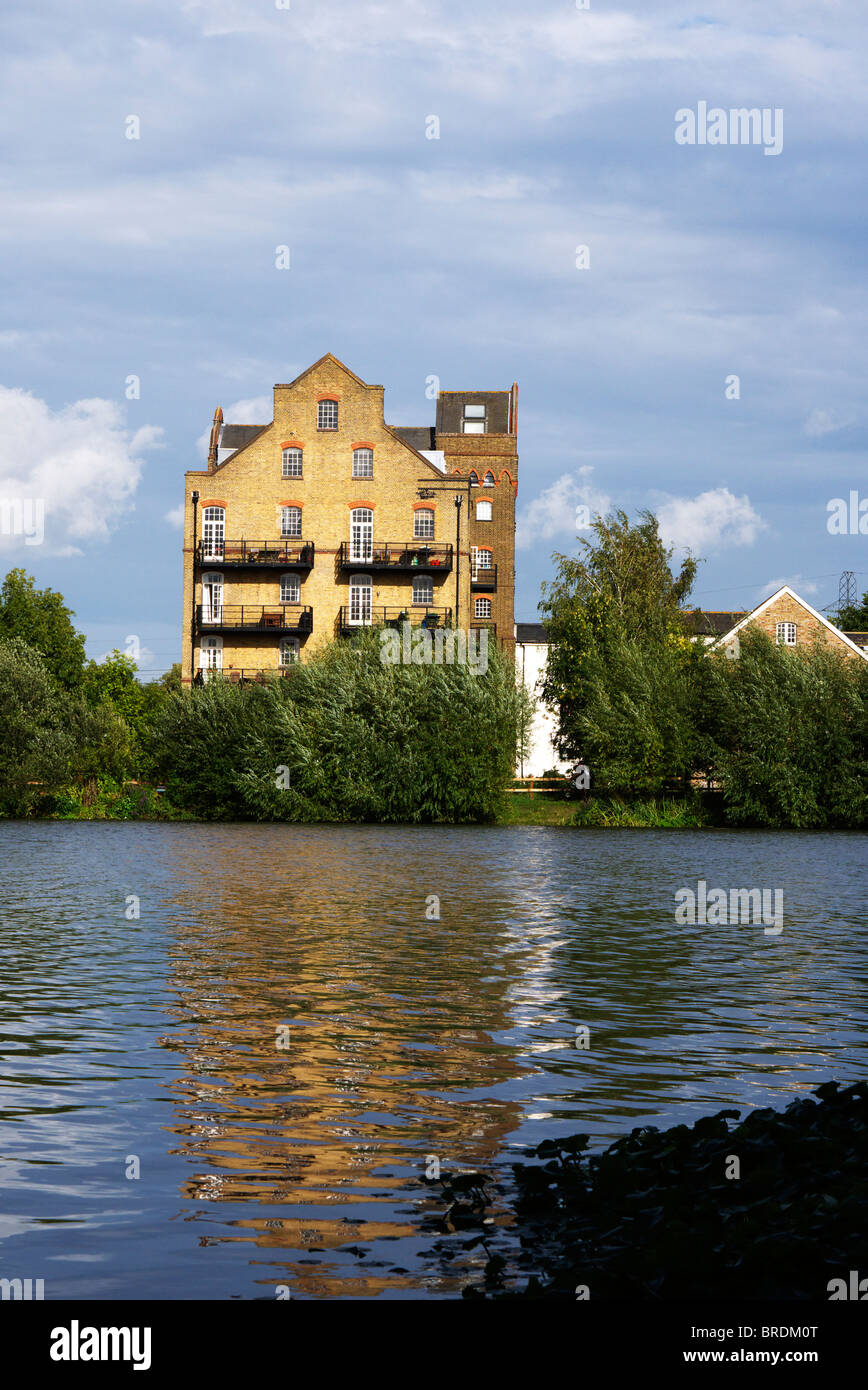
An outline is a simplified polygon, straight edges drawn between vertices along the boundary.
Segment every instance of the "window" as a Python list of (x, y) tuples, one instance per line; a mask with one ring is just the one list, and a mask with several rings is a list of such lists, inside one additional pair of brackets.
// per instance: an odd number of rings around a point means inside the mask
[(412, 603), (415, 605), (430, 605), (433, 601), (433, 579), (429, 576), (418, 576), (413, 579), (412, 592)]
[(280, 640), (279, 649), (279, 663), (280, 667), (287, 667), (299, 661), (300, 643), (298, 638), (284, 638)]
[(797, 624), (790, 622), (778, 622), (776, 625), (776, 636), (778, 644), (790, 646), (796, 645)]
[(487, 548), (480, 548), (476, 550), (475, 560), (477, 569), (485, 569), (490, 570), (493, 566), (493, 552)]
[(317, 430), (338, 430), (338, 402), (334, 400), (323, 400), (318, 402), (317, 415)]
[(370, 576), (364, 575), (354, 575), (350, 581), (349, 600), (349, 625), (354, 626), (370, 625), (372, 618), (372, 582)]
[(478, 476), (476, 472), (472, 470), (469, 475), (469, 480), (471, 487), (478, 487), (479, 483)]
[(203, 637), (200, 648), (200, 669), (204, 672), (222, 669), (223, 659), (223, 643), (221, 637)]
[(490, 500), (485, 500), (477, 503), (475, 515), (477, 521), (492, 521), (492, 504)]
[(221, 624), (223, 617), (223, 577), (221, 573), (205, 573), (202, 577), (202, 622), (206, 624), (214, 623)]
[(360, 448), (353, 451), (353, 465), (352, 476), (355, 478), (369, 478), (373, 476), (373, 450), (366, 448)]
[(225, 523), (225, 512), (222, 507), (210, 506), (203, 509), (203, 549), (204, 557), (210, 559), (222, 559), (224, 551)]
[(433, 539), (435, 533), (434, 528), (434, 509), (420, 508), (414, 512), (414, 538), (425, 539)]
[(300, 578), (295, 574), (285, 574), (281, 576), (280, 587), (280, 602), (290, 604), (298, 604), (301, 600), (301, 589)]
[(283, 450), (282, 455), (282, 475), (285, 478), (296, 477), (302, 477), (303, 461), (303, 453), (301, 449), (297, 448), (288, 448)]
[(366, 508), (354, 508), (350, 514), (350, 560), (356, 562), (365, 562), (372, 560), (373, 548), (373, 510)]
[(486, 598), (476, 598), (474, 608), (474, 614), (477, 619), (487, 619), (491, 617), (491, 600)]
[(300, 538), (302, 534), (302, 511), (300, 507), (290, 506), (281, 508), (281, 537), (286, 538)]
[(465, 404), (463, 415), (463, 432), (470, 434), (485, 434), (486, 405), (475, 405)]
[(495, 485), (495, 479), (492, 471), (487, 471), (484, 477), (483, 486), (490, 487)]

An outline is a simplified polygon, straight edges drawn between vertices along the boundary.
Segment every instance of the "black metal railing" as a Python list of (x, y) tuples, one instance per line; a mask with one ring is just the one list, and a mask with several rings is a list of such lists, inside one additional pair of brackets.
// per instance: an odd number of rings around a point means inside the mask
[(497, 587), (497, 564), (488, 567), (478, 566), (471, 566), (471, 589), (479, 591), (495, 591)]
[(193, 684), (201, 685), (214, 680), (222, 680), (232, 684), (236, 684), (248, 682), (265, 683), (270, 679), (288, 676), (298, 663), (294, 661), (276, 668), (200, 668), (193, 678)]
[(407, 621), (411, 626), (432, 629), (452, 626), (452, 608), (417, 605), (397, 606), (375, 606), (363, 612), (346, 605), (340, 608), (338, 618), (338, 630), (345, 635), (363, 627), (380, 626), (391, 626), (399, 628)]
[(197, 608), (197, 629), (202, 632), (218, 632), (223, 630), (270, 631), (277, 633), (309, 633), (313, 627), (313, 607), (292, 604), (274, 605), (219, 605), (199, 604)]
[(341, 542), (338, 553), (338, 565), (343, 568), (443, 573), (450, 572), (453, 562), (453, 546), (449, 544), (438, 545), (418, 540), (398, 542), (382, 542), (365, 546), (355, 546), (351, 543)]
[(314, 565), (315, 555), (315, 544), (311, 541), (285, 538), (271, 541), (227, 540), (209, 542), (200, 541), (197, 550), (198, 565), (245, 566), (253, 568), (272, 567), (308, 569)]

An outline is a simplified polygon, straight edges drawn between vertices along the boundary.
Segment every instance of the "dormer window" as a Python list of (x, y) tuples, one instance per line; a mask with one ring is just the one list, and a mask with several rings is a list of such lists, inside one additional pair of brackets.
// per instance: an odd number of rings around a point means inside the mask
[(486, 430), (486, 405), (465, 404), (463, 415), (463, 432), (469, 434), (484, 434)]
[(317, 430), (338, 430), (338, 402), (333, 399), (325, 399), (318, 402), (317, 413)]

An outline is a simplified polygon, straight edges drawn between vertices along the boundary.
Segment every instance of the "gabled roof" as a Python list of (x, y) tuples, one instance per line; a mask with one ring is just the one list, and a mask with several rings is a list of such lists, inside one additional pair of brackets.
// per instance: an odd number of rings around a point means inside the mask
[(687, 633), (693, 636), (718, 636), (729, 632), (734, 625), (747, 615), (746, 610), (709, 610), (696, 609), (680, 611)]
[(291, 383), (275, 383), (279, 386), (293, 386), (299, 383), (308, 375), (324, 364), (329, 363), (335, 365), (345, 372), (359, 385), (368, 389), (381, 389), (380, 385), (372, 387), (370, 383), (365, 382), (349, 369), (345, 364), (335, 357), (332, 353), (328, 352), (301, 373)]
[(750, 612), (739, 622), (719, 638), (714, 646), (723, 645), (746, 625), (785, 594), (793, 599), (808, 613), (817, 620), (849, 648), (865, 660), (868, 660), (868, 653), (857, 645), (849, 636), (833, 624), (821, 613), (815, 609), (805, 600), (787, 585), (784, 585)]

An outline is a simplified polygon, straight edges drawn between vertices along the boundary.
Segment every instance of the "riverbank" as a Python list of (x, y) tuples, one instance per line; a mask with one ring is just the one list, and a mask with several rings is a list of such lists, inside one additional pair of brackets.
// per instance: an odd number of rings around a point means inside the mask
[[(586, 1155), (588, 1135), (542, 1142), (535, 1151), (536, 1164), (514, 1164), (513, 1233), (519, 1231), (520, 1255), (506, 1258), (492, 1242), (484, 1278), (465, 1288), (465, 1297), (493, 1296), (571, 1299), (762, 1299), (839, 1300), (853, 1298), (851, 1270), (868, 1276), (868, 1082), (841, 1087), (831, 1081), (816, 1088), (815, 1097), (794, 1100), (785, 1110), (755, 1109), (736, 1125), (740, 1111), (727, 1109), (688, 1126), (637, 1128), (598, 1155)], [(486, 1174), (444, 1179), (443, 1194), (449, 1209), (440, 1229), (491, 1230)], [(516, 1264), (524, 1281), (520, 1289), (504, 1287), (505, 1271)]]

